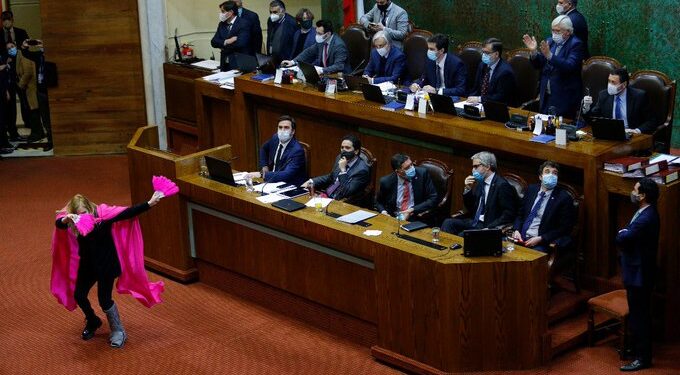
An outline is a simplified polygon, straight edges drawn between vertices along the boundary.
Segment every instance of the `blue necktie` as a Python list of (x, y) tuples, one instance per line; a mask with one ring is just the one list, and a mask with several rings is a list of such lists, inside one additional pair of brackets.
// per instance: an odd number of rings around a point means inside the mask
[(485, 209), (485, 188), (486, 184), (484, 181), (481, 191), (482, 194), (480, 198), (480, 204), (479, 202), (478, 208), (475, 214), (472, 224), (473, 227), (476, 227), (480, 220), (480, 216), (484, 213)]
[(540, 208), (545, 197), (545, 192), (541, 191), (539, 195), (539, 199), (538, 200), (533, 207), (530, 213), (527, 217), (523, 225), (521, 235), (522, 233), (522, 238), (526, 240), (526, 233), (531, 225), (531, 224), (536, 217)]
[(616, 105), (615, 112), (615, 119), (623, 119), (622, 113), (621, 110), (621, 103), (622, 105), (621, 97), (618, 95), (617, 94), (615, 101)]
[(438, 90), (442, 85), (440, 81), (441, 81), (441, 69), (438, 64), (437, 66), (436, 64), (436, 81), (435, 89)]

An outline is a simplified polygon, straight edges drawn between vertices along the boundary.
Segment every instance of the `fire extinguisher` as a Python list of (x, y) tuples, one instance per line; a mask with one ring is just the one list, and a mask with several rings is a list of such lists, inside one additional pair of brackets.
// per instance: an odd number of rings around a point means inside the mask
[(192, 45), (187, 43), (183, 43), (181, 47), (181, 53), (184, 58), (190, 58), (194, 56), (194, 53), (193, 48), (191, 48)]

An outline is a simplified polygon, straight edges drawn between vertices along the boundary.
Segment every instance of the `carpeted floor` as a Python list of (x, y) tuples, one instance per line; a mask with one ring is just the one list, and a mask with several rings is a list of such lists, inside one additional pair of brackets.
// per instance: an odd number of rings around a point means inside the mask
[[(124, 156), (86, 157), (0, 160), (0, 212), (3, 222), (0, 232), (0, 374), (328, 374), (395, 374), (399, 372), (373, 360), (368, 348), (362, 347), (202, 284), (183, 285), (166, 280), (165, 302), (149, 310), (127, 296), (115, 296), (130, 339), (122, 350), (108, 347), (108, 328), (100, 329), (95, 338), (87, 342), (79, 338), (83, 320), (80, 311), (68, 312), (49, 294), (50, 244), (54, 214), (74, 193), (82, 193), (94, 201), (123, 205), (129, 204), (127, 160)], [(579, 349), (560, 357), (544, 368), (531, 371), (510, 372), (516, 374), (616, 374), (621, 363), (610, 346)], [(657, 345), (655, 368), (644, 372), (650, 374), (680, 374), (680, 345)], [(94, 289), (89, 298), (96, 305)], [(152, 281), (163, 278), (151, 273)]]

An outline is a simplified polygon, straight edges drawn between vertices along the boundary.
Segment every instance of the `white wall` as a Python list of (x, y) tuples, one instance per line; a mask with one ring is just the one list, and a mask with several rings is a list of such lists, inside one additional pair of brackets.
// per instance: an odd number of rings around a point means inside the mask
[[(176, 27), (180, 43), (186, 42), (192, 44), (197, 57), (210, 58), (213, 52), (216, 58), (219, 59), (219, 51), (212, 48), (210, 42), (219, 22), (218, 17), (220, 0), (166, 0), (167, 28), (168, 37), (166, 45), (166, 56), (168, 60), (172, 58), (175, 48), (173, 38)], [(314, 13), (316, 21), (321, 18), (321, 0), (284, 0), (288, 13), (294, 16), (300, 8), (305, 7), (310, 9)], [(269, 0), (244, 0), (243, 4), (245, 8), (255, 11), (259, 15), (264, 36), (263, 37), (266, 44), (266, 23), (269, 12)]]

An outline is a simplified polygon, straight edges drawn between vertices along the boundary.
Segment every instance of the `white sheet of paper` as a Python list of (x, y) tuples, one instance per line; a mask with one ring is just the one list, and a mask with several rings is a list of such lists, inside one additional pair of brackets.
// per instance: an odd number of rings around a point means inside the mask
[(414, 110), (415, 104), (415, 95), (413, 94), (408, 94), (407, 97), (405, 107), (406, 110)]
[(418, 103), (418, 113), (422, 114), (426, 114), (427, 110), (427, 100), (421, 98)]
[(241, 74), (238, 70), (229, 70), (231, 71), (224, 72), (220, 72), (206, 76), (202, 77), (202, 79), (208, 81), (212, 82), (216, 82), (216, 83), (227, 79), (228, 78), (232, 78)]
[(246, 175), (249, 173), (247, 172), (236, 172), (238, 173), (233, 173), (233, 177), (235, 181), (236, 182), (238, 182), (240, 180), (244, 180)]
[(396, 89), (396, 87), (393, 83), (389, 81), (387, 81), (377, 84), (373, 84), (380, 87), (381, 91), (385, 92), (388, 91), (395, 89)]
[(276, 84), (281, 84), (282, 82), (283, 70), (281, 69), (277, 69), (276, 72), (274, 80), (275, 85)]
[(265, 183), (255, 186), (254, 189), (255, 191), (260, 192), (264, 191), (265, 194), (269, 194), (278, 190), (280, 185), (281, 186), (287, 184), (284, 182), (278, 182), (274, 183)]
[(338, 221), (344, 222), (352, 224), (368, 219), (377, 215), (378, 214), (374, 212), (370, 212), (362, 210), (358, 210), (351, 213), (337, 218)]
[(363, 232), (364, 235), (369, 236), (378, 236), (382, 234), (382, 231), (380, 230), (367, 230)]
[(190, 65), (194, 66), (211, 70), (218, 69), (220, 65), (219, 61), (211, 60), (202, 60), (204, 61), (195, 62)]
[(464, 100), (454, 103), (454, 107), (458, 109), (464, 109), (464, 106), (467, 105), (471, 105), (477, 107), (480, 111), (481, 112), (483, 111), (483, 107), (481, 103), (468, 103), (467, 101)]
[(268, 194), (266, 195), (260, 196), (256, 198), (259, 201), (263, 203), (273, 203), (284, 199), (288, 199), (288, 197), (284, 195), (276, 194)]
[(567, 145), (567, 133), (566, 129), (556, 129), (556, 145), (565, 146)]
[(324, 208), (330, 204), (333, 200), (332, 198), (313, 197), (306, 204), (307, 207), (316, 207), (316, 202), (321, 202), (323, 208)]
[(670, 164), (674, 161), (680, 157), (672, 155), (666, 154), (660, 154), (650, 159), (649, 164), (652, 164), (657, 163), (661, 161), (666, 161)]
[(328, 80), (328, 82), (326, 86), (325, 94), (328, 95), (333, 95), (337, 92), (336, 91), (337, 84), (335, 80)]
[(534, 135), (539, 135), (542, 133), (543, 129), (543, 122), (541, 118), (537, 117), (535, 119), (535, 124), (533, 132)]

